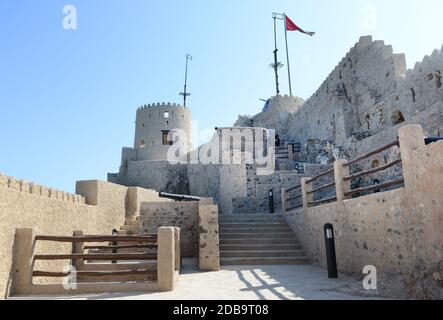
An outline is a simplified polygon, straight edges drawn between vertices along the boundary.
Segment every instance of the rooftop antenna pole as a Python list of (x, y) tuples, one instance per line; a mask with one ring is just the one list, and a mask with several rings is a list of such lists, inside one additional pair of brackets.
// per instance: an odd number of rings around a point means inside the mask
[(269, 66), (274, 69), (275, 74), (276, 88), (276, 94), (278, 95), (280, 94), (279, 85), (278, 74), (278, 70), (283, 67), (283, 63), (278, 62), (278, 58), (277, 37), (277, 28), (276, 21), (277, 19), (282, 20), (282, 15), (274, 12), (272, 16), (274, 20), (274, 37), (275, 49), (273, 53), (274, 53), (274, 63), (273, 63)]
[(188, 93), (187, 90), (187, 83), (188, 67), (188, 63), (190, 60), (191, 62), (193, 58), (190, 54), (186, 54), (186, 62), (185, 77), (184, 92), (182, 92), (181, 91), (180, 96), (183, 96), (184, 100), (184, 102), (183, 106), (186, 107), (186, 101), (188, 96), (191, 96), (191, 93)]

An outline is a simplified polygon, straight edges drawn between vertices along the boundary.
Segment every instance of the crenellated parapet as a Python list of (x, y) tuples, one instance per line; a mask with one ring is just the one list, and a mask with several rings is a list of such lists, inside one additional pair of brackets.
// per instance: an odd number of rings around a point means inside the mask
[(13, 177), (9, 177), (0, 173), (0, 187), (6, 188), (12, 190), (23, 193), (34, 195), (37, 197), (48, 198), (60, 201), (79, 204), (85, 204), (85, 198), (79, 195), (69, 193), (55, 189), (46, 187), (35, 183), (17, 179)]
[(160, 108), (158, 107), (165, 108), (180, 108), (187, 109), (187, 108), (179, 104), (175, 103), (164, 103), (166, 102), (161, 103), (157, 102), (158, 103), (146, 104), (139, 107), (138, 107), (137, 111), (154, 108)]

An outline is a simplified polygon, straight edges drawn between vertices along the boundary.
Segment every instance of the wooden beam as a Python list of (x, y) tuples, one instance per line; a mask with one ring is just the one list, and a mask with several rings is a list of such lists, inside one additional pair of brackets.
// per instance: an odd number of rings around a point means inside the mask
[(311, 183), (315, 181), (324, 176), (326, 176), (332, 173), (334, 173), (334, 168), (331, 169), (316, 176), (306, 181), (307, 183)]
[(42, 241), (65, 242), (71, 243), (80, 242), (143, 242), (148, 243), (157, 241), (157, 235), (141, 236), (90, 236), (76, 237), (54, 236), (41, 235), (34, 237), (38, 241)]
[(371, 191), (379, 189), (384, 189), (394, 185), (396, 185), (404, 183), (404, 178), (399, 178), (397, 179), (391, 180), (384, 183), (379, 184), (371, 186), (365, 187), (360, 188), (351, 190), (345, 193), (345, 196), (351, 196), (359, 193)]
[(35, 255), (34, 260), (67, 260), (74, 259), (95, 260), (157, 260), (157, 254), (140, 254), (136, 253), (118, 254), (88, 254), (76, 253), (74, 254), (65, 254), (43, 255)]
[(314, 193), (322, 190), (325, 189), (335, 186), (335, 180), (334, 182), (327, 184), (307, 192), (307, 194), (312, 194)]
[(301, 189), (301, 185), (299, 185), (297, 186), (286, 190), (287, 193), (300, 189)]
[[(77, 271), (75, 274), (78, 276), (96, 277), (115, 276), (121, 276), (142, 275), (157, 276), (157, 270), (120, 270), (118, 271)], [(33, 277), (43, 277), (62, 278), (70, 276), (73, 273), (69, 272), (65, 273), (66, 272), (57, 272), (37, 271), (33, 271)]]
[(318, 205), (329, 202), (335, 201), (337, 200), (336, 196), (332, 196), (334, 197), (327, 198), (320, 200), (309, 202), (308, 204), (313, 206)]
[(400, 163), (402, 163), (402, 159), (398, 159), (398, 160), (393, 161), (386, 164), (382, 166), (368, 170), (364, 171), (351, 175), (344, 177), (344, 181), (347, 181), (371, 174), (381, 171), (383, 171), (387, 169)]
[(139, 245), (111, 245), (105, 246), (107, 245), (99, 246), (86, 246), (85, 245), (84, 250), (99, 249), (105, 250), (107, 249), (111, 250), (112, 249), (144, 249), (142, 248), (154, 249), (158, 247), (158, 245), (156, 242), (155, 244)]
[(399, 146), (399, 140), (397, 140), (395, 141), (390, 143), (384, 146), (367, 153), (357, 158), (347, 162), (345, 165), (345, 166), (349, 166), (374, 155), (382, 152), (386, 150), (395, 146)]

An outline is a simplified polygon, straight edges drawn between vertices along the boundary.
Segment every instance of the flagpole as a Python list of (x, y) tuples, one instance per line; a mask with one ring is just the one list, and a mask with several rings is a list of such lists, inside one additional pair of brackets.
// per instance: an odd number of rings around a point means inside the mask
[(289, 86), (290, 96), (292, 96), (292, 90), (291, 77), (290, 70), (289, 53), (288, 47), (287, 32), (287, 18), (285, 13), (283, 13), (284, 18), (285, 34), (286, 49), (287, 59), (288, 77), (289, 82)]

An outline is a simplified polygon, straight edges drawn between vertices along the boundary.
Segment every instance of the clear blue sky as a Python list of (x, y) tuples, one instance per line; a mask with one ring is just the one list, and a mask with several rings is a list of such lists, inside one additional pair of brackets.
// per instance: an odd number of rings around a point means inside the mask
[[(406, 53), (409, 67), (442, 45), (441, 20), (443, 0), (391, 0), (387, 1), (345, 0), (236, 0), (128, 0), (1, 0), (0, 5), (0, 172), (67, 191), (74, 191), (75, 181), (83, 179), (106, 179), (106, 173), (119, 170), (121, 146), (132, 146), (136, 107), (145, 103), (169, 101), (182, 102), (178, 94), (182, 90), (185, 52), (194, 56), (189, 75), (190, 104), (194, 120), (200, 121), (200, 130), (232, 124), (239, 114), (256, 114), (264, 105), (259, 99), (274, 95), (274, 80), (272, 70), (267, 67), (272, 62), (273, 36), (271, 13), (284, 11), (301, 27), (318, 34), (313, 38), (297, 33), (289, 34), (292, 65), (294, 94), (306, 99), (312, 94), (360, 36), (369, 34), (394, 46), (394, 51)], [(63, 7), (69, 4), (75, 5), (78, 11), (78, 30), (69, 31), (62, 29)], [(281, 72), (281, 88), (287, 93), (286, 73)], [(283, 33), (280, 25), (279, 42), (283, 61)], [(370, 19), (370, 12), (375, 12), (375, 19)]]

